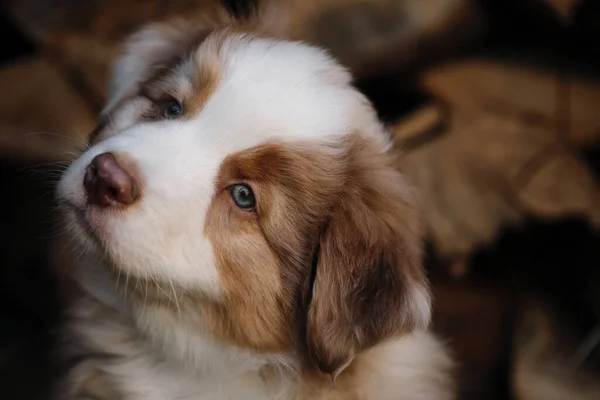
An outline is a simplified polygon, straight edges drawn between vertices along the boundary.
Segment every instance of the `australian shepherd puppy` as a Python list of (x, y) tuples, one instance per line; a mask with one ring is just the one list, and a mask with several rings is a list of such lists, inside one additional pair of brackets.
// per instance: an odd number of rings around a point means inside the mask
[(57, 191), (71, 235), (86, 249), (72, 272), (82, 292), (70, 309), (70, 343), (78, 343), (78, 361), (58, 393), (61, 399), (130, 400), (223, 400), (227, 399), (336, 400), (444, 400), (454, 398), (450, 359), (444, 346), (428, 331), (431, 308), (428, 284), (422, 266), (421, 232), (411, 190), (392, 159), (390, 138), (367, 100), (352, 85), (350, 74), (323, 50), (298, 42), (275, 39), (235, 29), (203, 29), (191, 23), (179, 21), (149, 27), (132, 36), (113, 72), (110, 97), (88, 149), (64, 172)]

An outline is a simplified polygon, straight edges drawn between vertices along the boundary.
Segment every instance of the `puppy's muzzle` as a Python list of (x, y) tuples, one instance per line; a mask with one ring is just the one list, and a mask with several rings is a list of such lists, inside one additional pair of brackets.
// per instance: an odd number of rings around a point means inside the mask
[(120, 164), (117, 158), (113, 153), (107, 152), (96, 156), (87, 167), (84, 179), (84, 185), (87, 195), (87, 205), (93, 204), (105, 208), (120, 206), (128, 206), (134, 203), (139, 196), (139, 185), (129, 171)]

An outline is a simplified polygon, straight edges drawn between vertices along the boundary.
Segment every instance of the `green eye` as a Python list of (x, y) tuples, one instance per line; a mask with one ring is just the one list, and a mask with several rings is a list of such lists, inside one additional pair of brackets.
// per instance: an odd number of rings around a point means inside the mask
[(247, 211), (252, 210), (256, 207), (256, 202), (255, 197), (252, 190), (248, 185), (242, 184), (236, 184), (229, 187), (229, 192), (233, 200), (238, 207), (242, 209)]

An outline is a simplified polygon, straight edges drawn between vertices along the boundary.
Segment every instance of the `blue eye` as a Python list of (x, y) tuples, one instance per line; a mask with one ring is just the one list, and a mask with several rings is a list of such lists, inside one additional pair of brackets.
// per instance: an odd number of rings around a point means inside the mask
[(166, 103), (166, 104), (163, 110), (163, 117), (167, 119), (176, 119), (182, 114), (183, 110), (182, 104), (175, 100), (171, 100)]
[(255, 197), (252, 190), (248, 185), (242, 184), (236, 184), (229, 187), (229, 192), (233, 200), (238, 207), (246, 211), (250, 211), (256, 208), (256, 202)]

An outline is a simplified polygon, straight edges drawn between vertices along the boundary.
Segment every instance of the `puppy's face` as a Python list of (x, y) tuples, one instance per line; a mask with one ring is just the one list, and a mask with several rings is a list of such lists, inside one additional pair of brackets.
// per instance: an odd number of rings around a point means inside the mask
[(157, 287), (173, 288), (180, 302), (189, 304), (216, 339), (261, 351), (293, 352), (303, 354), (324, 372), (337, 372), (358, 352), (392, 336), (426, 325), (429, 318), (429, 295), (420, 264), (420, 236), (405, 181), (385, 154), (387, 140), (367, 101), (351, 87), (349, 75), (322, 51), (297, 43), (269, 40), (222, 30), (206, 34), (181, 24), (151, 27), (135, 36), (114, 71), (112, 95), (89, 149), (68, 168), (59, 185), (58, 195), (76, 236), (95, 248), (111, 269)]

